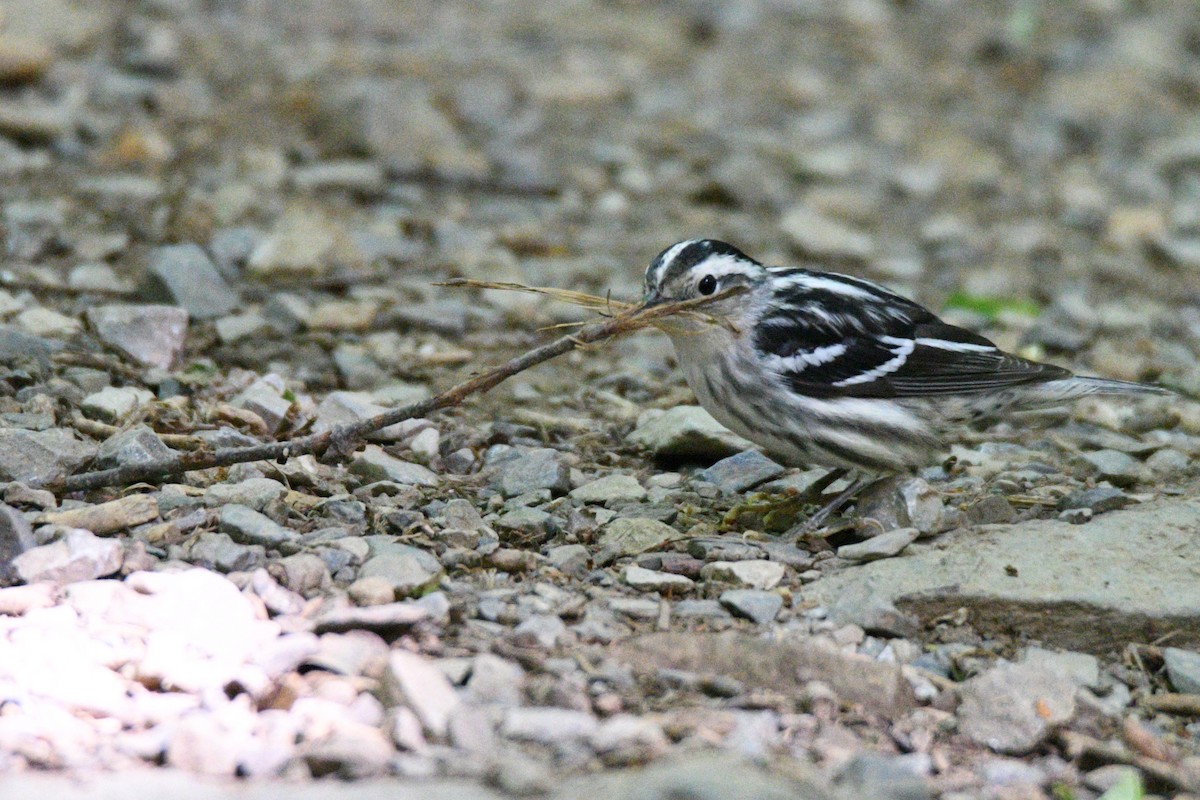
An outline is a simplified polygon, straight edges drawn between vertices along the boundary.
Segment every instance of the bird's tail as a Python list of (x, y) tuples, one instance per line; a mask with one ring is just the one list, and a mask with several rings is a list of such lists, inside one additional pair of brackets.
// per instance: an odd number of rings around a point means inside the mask
[(1168, 389), (1148, 384), (1131, 381), (1079, 376), (1074, 376), (1051, 381), (1032, 387), (1037, 394), (1043, 395), (1047, 402), (1066, 401), (1096, 395), (1150, 395), (1167, 396), (1175, 394)]

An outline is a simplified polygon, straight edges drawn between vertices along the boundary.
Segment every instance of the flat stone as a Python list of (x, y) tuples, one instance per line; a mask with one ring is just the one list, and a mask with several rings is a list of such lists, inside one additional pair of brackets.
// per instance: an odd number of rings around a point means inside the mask
[(1058, 509), (1089, 509), (1096, 513), (1103, 513), (1120, 509), (1130, 505), (1133, 501), (1126, 493), (1119, 489), (1109, 486), (1101, 486), (1075, 492), (1063, 498), (1058, 505)]
[(744, 491), (781, 475), (785, 472), (786, 468), (773, 461), (757, 450), (748, 450), (718, 461), (699, 475), (705, 481), (716, 485), (724, 492), (733, 493)]
[(605, 526), (598, 539), (599, 552), (596, 557), (597, 561), (606, 562), (623, 555), (636, 555), (659, 547), (681, 537), (675, 529), (660, 521), (648, 518), (629, 517), (615, 519)]
[(760, 625), (766, 625), (772, 623), (776, 618), (783, 605), (783, 597), (773, 592), (750, 589), (737, 589), (724, 592), (720, 595), (719, 602), (734, 615), (748, 619)]
[(158, 505), (153, 495), (132, 493), (103, 503), (61, 510), (44, 512), (35, 520), (40, 524), (49, 524), (72, 528), (82, 528), (100, 535), (110, 534), (157, 519), (159, 515)]
[(1069, 676), (1036, 663), (1022, 664), (1001, 663), (981, 675), (971, 679), (962, 686), (962, 701), (958, 709), (960, 730), (974, 741), (1001, 753), (1020, 755), (1032, 751), (1050, 735), (1056, 727), (1068, 721), (1075, 712), (1075, 685)]
[(78, 440), (68, 430), (57, 428), (40, 431), (7, 428), (0, 430), (0, 480), (37, 484), (51, 482), (72, 473), (93, 458), (96, 452), (95, 445)]
[(627, 584), (635, 588), (646, 591), (654, 591), (668, 593), (678, 593), (690, 591), (695, 585), (694, 581), (684, 576), (647, 569), (634, 565), (630, 565), (625, 570), (624, 579)]
[(437, 585), (443, 572), (441, 565), (434, 556), (417, 548), (404, 545), (397, 545), (391, 551), (374, 556), (367, 560), (359, 570), (358, 578), (381, 577), (389, 581), (398, 597), (417, 596)]
[(521, 705), (523, 698), (523, 689), (526, 679), (525, 671), (519, 664), (489, 653), (481, 653), (471, 661), (470, 674), (466, 687), (471, 699), (479, 704), (513, 707)]
[(371, 482), (385, 480), (404, 485), (425, 486), (431, 487), (439, 485), (440, 481), (438, 475), (426, 467), (391, 456), (377, 445), (368, 445), (363, 451), (354, 457), (349, 466), (350, 471), (361, 476)]
[(628, 502), (636, 502), (646, 499), (647, 490), (631, 475), (614, 474), (603, 477), (582, 485), (570, 491), (568, 496), (582, 503), (601, 504), (612, 504)]
[(280, 482), (270, 478), (256, 477), (233, 483), (215, 483), (206, 488), (204, 494), (204, 505), (211, 507), (220, 507), (232, 504), (240, 505), (261, 512), (271, 503), (284, 497), (289, 489)]
[(1173, 648), (1164, 648), (1163, 654), (1168, 676), (1175, 691), (1182, 693), (1200, 694), (1200, 652)]
[(183, 307), (192, 318), (202, 320), (213, 319), (230, 313), (240, 305), (240, 298), (229, 286), (208, 256), (198, 245), (188, 243), (158, 247), (150, 254), (147, 267), (147, 280), (141, 291), (147, 300)]
[(80, 330), (82, 326), (78, 319), (60, 313), (52, 309), (41, 307), (34, 307), (22, 311), (14, 318), (14, 322), (21, 328), (36, 336), (43, 337), (56, 337), (63, 338), (72, 336)]
[(194, 564), (215, 569), (222, 572), (242, 572), (251, 570), (264, 565), (266, 558), (266, 551), (262, 545), (248, 545), (236, 543), (227, 533), (203, 532), (196, 537), (188, 551), (188, 559)]
[(566, 626), (558, 616), (551, 614), (534, 614), (516, 626), (512, 633), (514, 640), (521, 643), (533, 644), (547, 649), (553, 648), (566, 633)]
[(628, 438), (630, 443), (648, 450), (658, 457), (707, 460), (725, 457), (753, 448), (753, 444), (731, 432), (714, 419), (709, 413), (699, 406), (678, 406), (658, 415), (647, 414), (642, 416)]
[(920, 531), (914, 527), (892, 530), (859, 543), (841, 546), (837, 550), (838, 557), (854, 561), (872, 561), (897, 555), (920, 536)]
[(1149, 470), (1142, 463), (1127, 453), (1111, 449), (1104, 449), (1090, 452), (1081, 453), (1076, 460), (1086, 474), (1101, 480), (1106, 480), (1118, 487), (1130, 487), (1146, 476)]
[(20, 358), (36, 358), (43, 361), (51, 354), (60, 350), (64, 347), (64, 343), (33, 335), (9, 325), (0, 325), (0, 361), (9, 361)]
[(718, 561), (707, 564), (701, 569), (701, 577), (706, 580), (712, 580), (732, 583), (752, 589), (769, 590), (778, 585), (784, 577), (786, 570), (783, 564), (759, 559), (750, 559), (739, 561)]
[(69, 529), (59, 541), (27, 550), (13, 559), (11, 563), (16, 574), (25, 583), (48, 581), (62, 585), (82, 581), (87, 581), (113, 574), (120, 569), (123, 559), (123, 549), (120, 542), (101, 538), (89, 531), (81, 529)]
[(916, 704), (913, 691), (900, 666), (845, 653), (832, 641), (824, 638), (803, 636), (764, 637), (757, 633), (731, 630), (720, 633), (697, 631), (677, 631), (649, 634), (622, 641), (607, 648), (606, 653), (618, 662), (626, 664), (638, 674), (653, 674), (664, 669), (723, 676), (743, 684), (748, 689), (767, 689), (789, 695), (798, 695), (809, 681), (818, 680), (828, 684), (843, 702), (860, 704), (871, 711), (892, 716), (902, 715)]
[(87, 416), (109, 422), (120, 420), (140, 406), (152, 401), (154, 397), (153, 393), (145, 389), (134, 387), (114, 387), (110, 386), (88, 396), (81, 401), (80, 407)]
[(318, 590), (327, 586), (330, 580), (329, 571), (324, 561), (315, 553), (297, 553), (274, 561), (269, 566), (269, 573), (288, 589), (301, 595), (310, 596)]
[(256, 380), (231, 400), (231, 405), (251, 411), (262, 419), (270, 432), (277, 433), (281, 430), (294, 403), (284, 396), (283, 380), (271, 373)]
[[(313, 433), (322, 433), (336, 426), (361, 421), (388, 411), (389, 407), (378, 403), (375, 395), (366, 392), (336, 391), (326, 395), (317, 406), (313, 429)], [(388, 442), (398, 441), (409, 435), (408, 427), (402, 422), (378, 430), (370, 435), (370, 440)], [(414, 397), (413, 401), (424, 399), (429, 395), (427, 388), (420, 397)]]
[(803, 588), (804, 600), (827, 607), (868, 580), (880, 598), (926, 622), (961, 608), (967, 608), (971, 625), (984, 634), (1006, 635), (1015, 632), (1057, 648), (1103, 655), (1121, 651), (1124, 643), (1152, 641), (1172, 631), (1180, 647), (1200, 647), (1200, 606), (1195, 601), (1195, 576), (1200, 573), (1200, 551), (1195, 546), (1193, 531), (1200, 528), (1200, 500), (1154, 502), (1102, 515), (1081, 527), (1056, 520), (1035, 520), (1013, 525), (942, 535), (935, 546), (914, 543), (905, 558), (886, 559), (817, 580)]
[(549, 549), (546, 554), (549, 565), (569, 575), (580, 577), (585, 574), (591, 557), (591, 552), (586, 546), (577, 544), (569, 544), (556, 546)]
[(569, 468), (563, 459), (563, 454), (556, 450), (548, 448), (537, 448), (527, 452), (514, 451), (511, 456), (507, 455), (494, 466), (496, 472), (492, 483), (507, 497), (513, 497), (542, 489), (548, 489), (555, 494), (564, 494), (570, 489)]
[(137, 463), (144, 463), (172, 456), (173, 452), (148, 425), (140, 424), (112, 435), (101, 444), (92, 467), (102, 469)]
[(0, 505), (0, 586), (7, 586), (15, 582), (18, 576), (12, 560), (36, 546), (29, 522), (20, 512), (8, 505)]
[(518, 707), (507, 709), (501, 727), (501, 734), (510, 738), (550, 745), (572, 740), (581, 740), (594, 735), (600, 725), (598, 721), (591, 713), (569, 709), (546, 707), (536, 707), (524, 708)]
[(229, 504), (221, 508), (218, 519), (218, 530), (229, 535), (235, 540), (244, 544), (259, 545), (269, 548), (275, 548), (284, 543), (299, 539), (300, 533), (280, 525), (268, 517), (249, 507), (236, 504)]
[(87, 308), (86, 317), (89, 325), (101, 341), (143, 365), (167, 369), (173, 366), (183, 351), (188, 323), (187, 311), (179, 307), (160, 305), (103, 305)]

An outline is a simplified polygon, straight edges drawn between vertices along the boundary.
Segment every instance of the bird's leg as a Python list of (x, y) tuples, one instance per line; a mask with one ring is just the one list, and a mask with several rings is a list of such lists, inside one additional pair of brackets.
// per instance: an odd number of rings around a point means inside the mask
[[(784, 541), (795, 541), (815, 532), (823, 526), (828, 517), (839, 510), (875, 481), (871, 478), (855, 475), (849, 486), (824, 505), (802, 523), (794, 527), (780, 538)], [(850, 471), (843, 469), (830, 472), (841, 472), (834, 479), (827, 482), (825, 486), (846, 475)]]

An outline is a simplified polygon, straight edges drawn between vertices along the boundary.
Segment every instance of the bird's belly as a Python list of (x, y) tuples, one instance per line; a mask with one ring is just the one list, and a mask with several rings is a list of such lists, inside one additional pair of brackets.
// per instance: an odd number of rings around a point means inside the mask
[[(731, 359), (684, 363), (685, 378), (702, 406), (721, 424), (763, 448), (783, 464), (857, 468), (877, 472), (899, 471), (935, 462), (944, 447), (944, 440), (930, 423), (939, 415), (932, 409), (913, 409), (883, 400), (851, 399), (820, 399), (795, 394), (763, 372)], [(760, 376), (753, 381), (747, 374)]]

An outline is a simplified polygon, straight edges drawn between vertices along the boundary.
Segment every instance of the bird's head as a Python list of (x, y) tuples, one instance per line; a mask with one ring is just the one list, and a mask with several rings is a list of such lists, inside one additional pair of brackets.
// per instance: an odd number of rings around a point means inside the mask
[[(767, 277), (766, 269), (759, 263), (728, 243), (712, 239), (694, 239), (680, 242), (665, 249), (652, 261), (645, 274), (645, 305), (650, 306), (711, 296), (736, 287), (752, 288)], [(738, 309), (746, 305), (745, 298), (736, 294), (703, 307), (705, 313), (721, 316), (735, 316)]]

